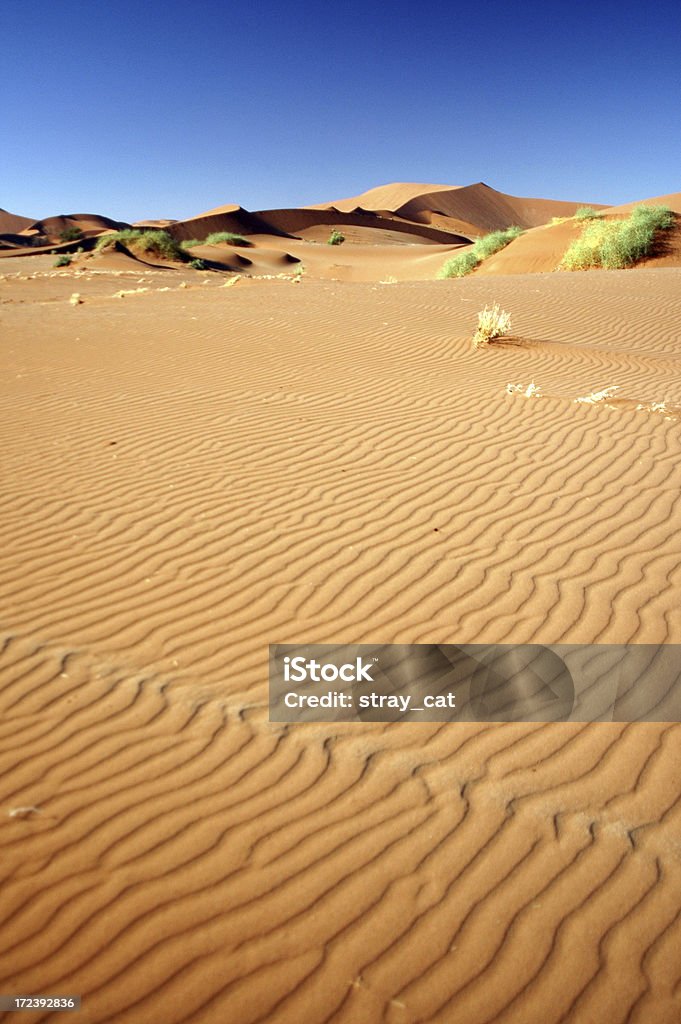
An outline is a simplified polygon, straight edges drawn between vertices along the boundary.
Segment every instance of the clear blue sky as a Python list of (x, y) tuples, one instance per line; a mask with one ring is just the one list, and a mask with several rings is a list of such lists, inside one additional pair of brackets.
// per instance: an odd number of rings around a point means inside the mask
[(185, 217), (229, 201), (261, 209), (332, 200), (393, 180), (464, 184), (482, 181), (514, 195), (619, 203), (681, 189), (681, 4), (600, 0), (532, 3), (491, 0), (361, 3), (349, 0), (0, 0), (2, 154), (0, 158), (0, 207), (35, 218), (59, 213), (96, 212), (127, 220), (149, 217)]

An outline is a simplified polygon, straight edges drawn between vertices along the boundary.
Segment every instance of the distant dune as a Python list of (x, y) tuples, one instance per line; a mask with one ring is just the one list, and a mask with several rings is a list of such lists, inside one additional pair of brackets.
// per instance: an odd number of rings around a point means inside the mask
[[(584, 202), (521, 197), (500, 192), (481, 182), (464, 186), (396, 182), (373, 188), (356, 196), (303, 207), (250, 211), (235, 203), (224, 204), (183, 220), (157, 219), (136, 221), (135, 228), (164, 229), (178, 242), (203, 241), (211, 234), (227, 233), (248, 239), (249, 251), (227, 248), (195, 251), (192, 257), (206, 261), (213, 270), (239, 271), (251, 276), (286, 271), (287, 264), (302, 263), (313, 276), (332, 279), (366, 281), (393, 277), (399, 280), (419, 280), (436, 277), (446, 259), (487, 233), (518, 225), (524, 233), (501, 251), (483, 261), (473, 272), (478, 276), (555, 272), (568, 246), (581, 232), (581, 224), (569, 219)], [(10, 258), (43, 252), (72, 253), (79, 248), (92, 249), (99, 234), (131, 226), (97, 214), (59, 215), (36, 221), (0, 210), (0, 257)], [(639, 266), (681, 267), (681, 237), (677, 224), (651, 256)], [(590, 203), (608, 218), (626, 216), (638, 202), (611, 207)], [(681, 215), (681, 192), (642, 201), (665, 204)], [(333, 230), (342, 233), (343, 247), (325, 246)], [(80, 233), (78, 240), (63, 242), (63, 233), (75, 227)], [(118, 254), (117, 264), (126, 256)]]

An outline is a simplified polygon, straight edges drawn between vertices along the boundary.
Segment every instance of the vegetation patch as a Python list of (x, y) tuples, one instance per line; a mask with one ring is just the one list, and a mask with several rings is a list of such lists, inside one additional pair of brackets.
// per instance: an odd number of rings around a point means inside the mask
[(340, 230), (335, 229), (332, 230), (328, 240), (328, 245), (340, 245), (345, 241), (345, 237)]
[(205, 261), (199, 258), (195, 258), (190, 262), (189, 266), (193, 269), (202, 271), (207, 269), (207, 265)]
[(489, 307), (478, 313), (478, 326), (473, 339), (473, 345), (475, 349), (486, 346), (492, 342), (508, 334), (511, 327), (511, 314), (501, 309), (497, 302), (493, 306)]
[(126, 229), (117, 232), (113, 232), (102, 236), (97, 240), (96, 247), (99, 251), (113, 247), (118, 243), (123, 245), (137, 254), (148, 254), (172, 261), (187, 262), (188, 256), (175, 240), (164, 230), (146, 230)]
[(203, 243), (198, 244), (213, 245), (217, 245), (223, 243), (234, 245), (246, 245), (248, 244), (244, 238), (240, 235), (228, 232), (215, 232), (208, 235)]
[(581, 206), (575, 212), (574, 219), (580, 221), (586, 221), (593, 220), (600, 216), (600, 212), (589, 206)]
[(58, 257), (53, 265), (55, 267), (62, 267), (69, 266), (72, 261), (72, 257), (66, 254), (63, 254)]
[(650, 254), (660, 232), (673, 227), (674, 217), (669, 208), (662, 206), (637, 206), (627, 219), (606, 221), (602, 219), (591, 220), (585, 226), (580, 237), (573, 242), (563, 256), (560, 267), (569, 270), (578, 270), (594, 268), (621, 269), (632, 265)]
[(512, 226), (507, 229), (493, 232), (477, 240), (471, 249), (448, 260), (438, 272), (438, 279), (445, 279), (462, 277), (472, 272), (481, 262), (502, 249), (522, 233), (522, 229), (517, 226)]
[(69, 226), (60, 233), (59, 237), (62, 242), (67, 242), (80, 240), (84, 237), (83, 232), (81, 229), (75, 226)]

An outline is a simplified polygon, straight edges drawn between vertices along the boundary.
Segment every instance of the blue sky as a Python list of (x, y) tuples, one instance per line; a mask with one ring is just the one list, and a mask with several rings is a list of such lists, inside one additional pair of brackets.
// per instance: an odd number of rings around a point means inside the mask
[(465, 184), (482, 180), (506, 193), (615, 204), (681, 190), (681, 5), (598, 2), (420, 2), (369, 3), (249, 0), (0, 0), (0, 38), (2, 42), (0, 207), (35, 218), (59, 213), (96, 212), (123, 219), (189, 216), (229, 201), (260, 210), (341, 198), (391, 180)]

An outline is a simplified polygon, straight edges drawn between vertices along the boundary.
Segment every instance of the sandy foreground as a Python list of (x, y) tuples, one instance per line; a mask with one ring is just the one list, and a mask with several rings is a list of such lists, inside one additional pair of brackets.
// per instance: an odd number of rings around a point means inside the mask
[[(456, 281), (242, 280), (225, 289), (220, 274), (160, 270), (50, 274), (52, 258), (4, 261), (0, 293), (3, 411), (0, 579), (2, 597), (0, 993), (81, 993), (81, 1022), (279, 1024), (492, 1024), (677, 1024), (681, 1017), (681, 728), (674, 724), (343, 725), (289, 726), (267, 722), (267, 644), (291, 642), (460, 642), (681, 643), (681, 269), (491, 276)], [(470, 347), (478, 309), (495, 300), (513, 315), (513, 338), (485, 351)], [(595, 405), (574, 401), (611, 387), (619, 389)], [(507, 386), (539, 387), (533, 398)]]

